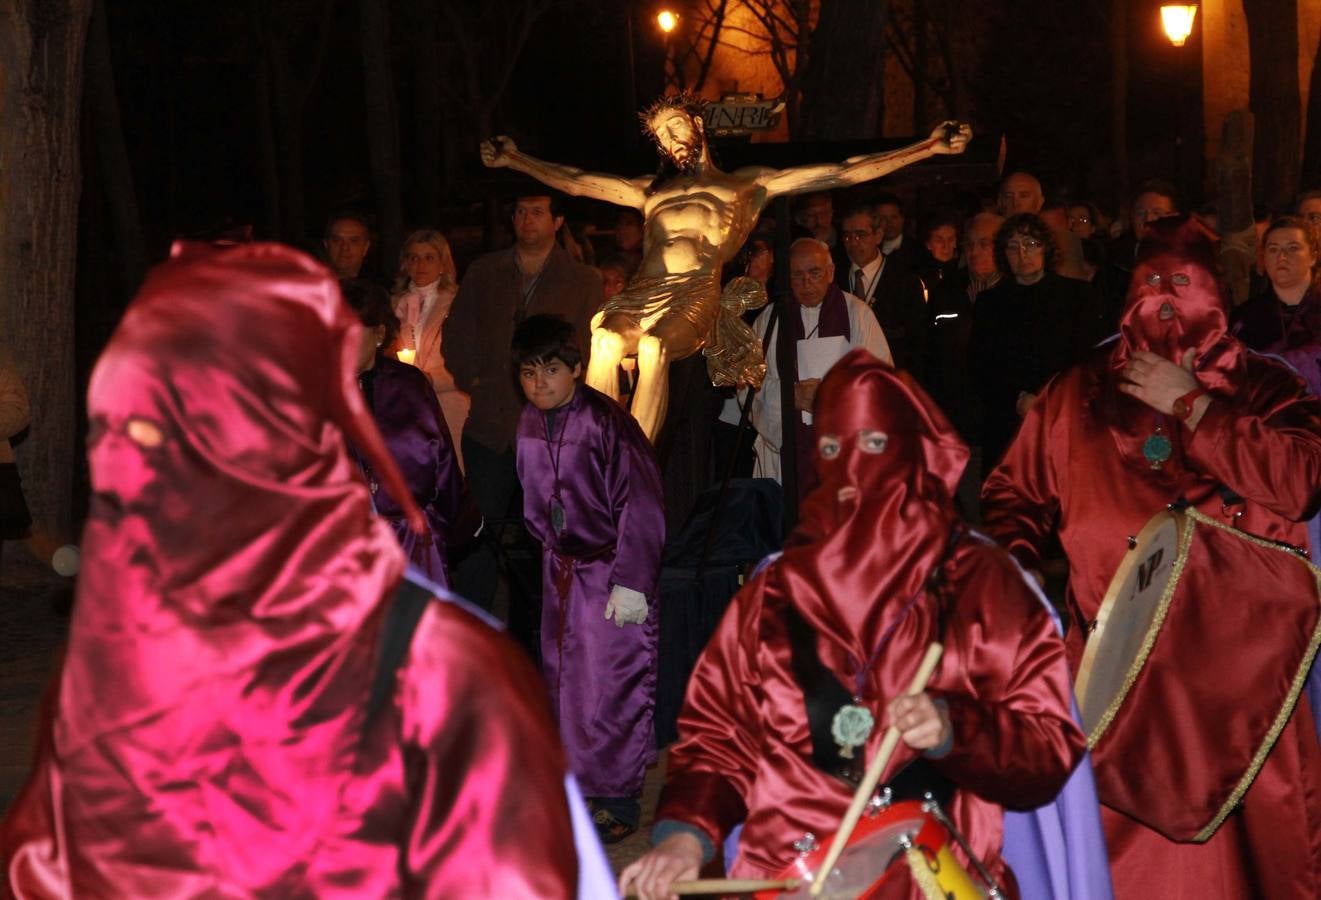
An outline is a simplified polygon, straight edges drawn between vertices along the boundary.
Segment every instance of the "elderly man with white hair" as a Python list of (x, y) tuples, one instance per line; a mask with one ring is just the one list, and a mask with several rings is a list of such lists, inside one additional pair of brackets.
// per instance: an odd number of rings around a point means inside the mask
[[(887, 363), (893, 364), (890, 348), (875, 315), (861, 299), (842, 290), (835, 282), (835, 269), (829, 246), (814, 238), (802, 238), (791, 244), (789, 265), (791, 290), (798, 312), (786, 324), (792, 330), (797, 350), (795, 362), (795, 424), (797, 428), (798, 482), (800, 496), (810, 488), (813, 482), (810, 455), (815, 442), (811, 424), (811, 411), (817, 389), (826, 371), (852, 348), (863, 347)], [(767, 354), (768, 373), (752, 404), (752, 420), (758, 434), (753, 446), (756, 454), (755, 476), (781, 480), (780, 446), (783, 432), (779, 368), (775, 338), (772, 334)], [(760, 339), (765, 338), (773, 308), (766, 308), (752, 326)]]

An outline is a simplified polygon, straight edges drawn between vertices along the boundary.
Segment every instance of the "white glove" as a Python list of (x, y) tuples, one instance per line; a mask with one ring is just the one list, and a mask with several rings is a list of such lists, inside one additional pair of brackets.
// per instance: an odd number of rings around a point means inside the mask
[(647, 618), (648, 606), (644, 594), (620, 585), (613, 585), (605, 611), (607, 621), (613, 617), (617, 626), (621, 628), (628, 624), (643, 624)]

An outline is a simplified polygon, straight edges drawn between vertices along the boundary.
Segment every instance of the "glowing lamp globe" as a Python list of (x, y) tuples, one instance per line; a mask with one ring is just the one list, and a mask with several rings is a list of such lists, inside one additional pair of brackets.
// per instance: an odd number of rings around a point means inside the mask
[(1175, 47), (1183, 47), (1191, 32), (1198, 6), (1194, 4), (1166, 4), (1161, 6), (1161, 14), (1162, 24), (1168, 38)]
[(663, 32), (667, 34), (673, 31), (678, 23), (678, 15), (670, 10), (666, 9), (661, 11), (657, 16), (657, 21), (658, 25)]

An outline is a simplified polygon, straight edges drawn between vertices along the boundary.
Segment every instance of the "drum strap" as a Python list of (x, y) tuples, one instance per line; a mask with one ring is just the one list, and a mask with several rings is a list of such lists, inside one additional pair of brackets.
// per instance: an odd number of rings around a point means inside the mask
[(381, 641), (361, 735), (364, 740), (377, 719), (392, 698), (398, 670), (409, 650), (416, 627), (432, 598), (431, 592), (405, 577), (401, 582), (390, 605), (382, 631)]
[[(831, 732), (832, 719), (840, 708), (853, 702), (852, 696), (832, 671), (823, 664), (816, 649), (816, 633), (791, 605), (785, 604), (782, 614), (791, 650), (791, 664), (795, 679), (803, 693), (812, 746), (812, 762), (816, 768), (853, 786), (861, 780), (865, 760), (860, 752), (850, 759), (843, 758)], [(947, 809), (955, 787), (920, 756), (901, 770), (889, 783), (893, 802), (922, 799), (928, 792)]]

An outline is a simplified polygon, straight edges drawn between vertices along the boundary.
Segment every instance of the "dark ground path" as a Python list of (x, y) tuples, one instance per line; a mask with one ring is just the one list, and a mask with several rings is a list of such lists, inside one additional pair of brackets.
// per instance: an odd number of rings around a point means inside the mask
[(7, 808), (24, 783), (30, 763), (40, 702), (67, 631), (67, 618), (55, 611), (70, 587), (70, 582), (27, 560), (20, 549), (6, 545), (0, 563), (0, 814)]

